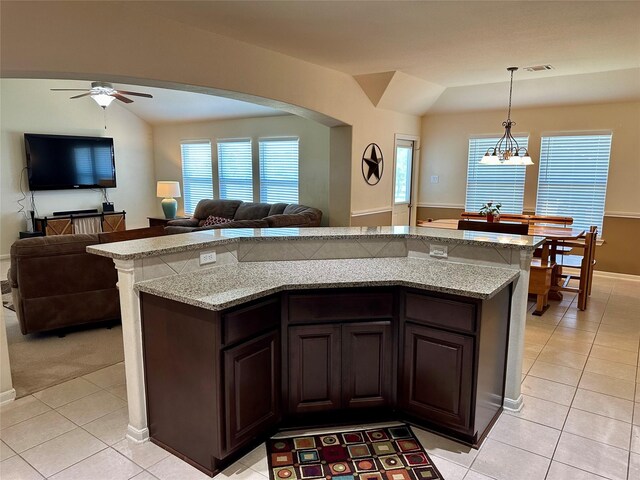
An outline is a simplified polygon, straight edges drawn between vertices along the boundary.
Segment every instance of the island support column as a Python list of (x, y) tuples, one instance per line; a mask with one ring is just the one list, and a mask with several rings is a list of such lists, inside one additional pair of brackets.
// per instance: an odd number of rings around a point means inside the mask
[(520, 274), (513, 285), (510, 321), (510, 327), (505, 389), (505, 397), (503, 406), (506, 410), (519, 411), (523, 408), (523, 398), (521, 392), (522, 370), (522, 362), (524, 351), (524, 345), (527, 309), (529, 277), (532, 251), (520, 250)]
[(137, 281), (141, 281), (142, 268), (142, 260), (114, 260), (115, 265), (118, 272), (118, 284), (122, 322), (125, 363), (126, 384), (129, 416), (129, 422), (127, 430), (127, 438), (138, 443), (146, 442), (149, 438), (149, 432), (147, 422), (147, 418), (142, 339), (139, 293), (134, 290), (134, 285)]

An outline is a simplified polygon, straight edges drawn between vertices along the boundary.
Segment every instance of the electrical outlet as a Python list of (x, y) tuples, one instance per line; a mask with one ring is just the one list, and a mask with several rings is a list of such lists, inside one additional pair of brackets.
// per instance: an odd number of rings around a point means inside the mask
[(439, 176), (437, 175), (432, 175), (430, 178), (430, 183), (435, 184), (439, 183)]
[(215, 263), (216, 261), (216, 252), (214, 251), (212, 252), (201, 252), (199, 262), (200, 266), (208, 264)]
[(430, 244), (429, 256), (433, 257), (442, 258), (447, 258), (448, 256), (448, 247), (444, 245), (440, 245)]

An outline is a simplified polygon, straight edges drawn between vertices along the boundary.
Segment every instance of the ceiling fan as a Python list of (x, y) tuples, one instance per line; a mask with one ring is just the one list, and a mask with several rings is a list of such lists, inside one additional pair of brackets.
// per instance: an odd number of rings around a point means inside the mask
[(81, 98), (87, 96), (91, 96), (104, 110), (115, 99), (128, 104), (134, 101), (124, 96), (123, 94), (149, 98), (154, 98), (150, 94), (128, 91), (114, 89), (111, 83), (105, 82), (91, 82), (91, 89), (76, 89), (54, 88), (50, 90), (55, 91), (81, 91), (86, 92), (69, 98), (74, 99)]

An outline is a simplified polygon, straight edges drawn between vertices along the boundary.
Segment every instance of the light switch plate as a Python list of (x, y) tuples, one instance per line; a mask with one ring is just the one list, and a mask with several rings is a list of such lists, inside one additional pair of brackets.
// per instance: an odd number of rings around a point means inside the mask
[(432, 175), (430, 178), (430, 183), (435, 184), (439, 183), (439, 176), (437, 175)]
[(448, 247), (444, 245), (442, 245), (430, 244), (429, 256), (433, 257), (442, 258), (447, 258), (448, 256)]
[(216, 252), (214, 251), (212, 252), (201, 252), (199, 262), (200, 266), (208, 264), (215, 263), (216, 261)]

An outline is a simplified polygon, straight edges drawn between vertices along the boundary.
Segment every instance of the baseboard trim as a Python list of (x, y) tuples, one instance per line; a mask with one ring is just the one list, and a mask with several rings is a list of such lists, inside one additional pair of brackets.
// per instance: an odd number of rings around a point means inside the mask
[(143, 443), (149, 441), (149, 432), (148, 428), (138, 429), (129, 424), (127, 428), (127, 432), (126, 437), (136, 443)]
[(640, 281), (640, 275), (627, 274), (615, 272), (600, 271), (596, 270), (594, 272), (594, 276), (598, 277), (597, 276), (609, 278), (626, 279), (624, 280)]
[(503, 406), (504, 410), (515, 412), (518, 412), (522, 410), (524, 403), (522, 394), (515, 400), (507, 398), (504, 399)]
[(16, 397), (16, 392), (14, 388), (11, 388), (11, 389), (0, 393), (0, 406), (10, 403), (14, 401)]

